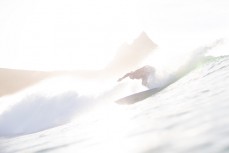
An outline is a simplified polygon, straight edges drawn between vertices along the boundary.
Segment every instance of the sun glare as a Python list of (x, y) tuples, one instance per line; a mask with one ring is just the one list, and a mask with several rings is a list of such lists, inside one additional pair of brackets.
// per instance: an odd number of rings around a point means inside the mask
[(112, 58), (117, 48), (124, 42), (135, 37), (141, 31), (138, 22), (138, 17), (135, 10), (136, 2), (128, 0), (124, 1), (119, 0), (113, 1), (98, 0), (94, 1), (89, 0), (81, 1), (68, 0), (64, 1), (45, 0), (33, 1), (25, 0), (24, 3), (18, 2), (13, 3), (7, 2), (1, 2), (4, 7), (2, 15), (0, 17), (5, 18), (0, 31), (1, 36), (0, 37), (1, 43), (0, 47), (2, 54), (0, 58), (1, 62), (1, 67), (5, 67), (29, 69), (40, 69), (44, 70), (57, 69), (98, 69), (104, 67)]

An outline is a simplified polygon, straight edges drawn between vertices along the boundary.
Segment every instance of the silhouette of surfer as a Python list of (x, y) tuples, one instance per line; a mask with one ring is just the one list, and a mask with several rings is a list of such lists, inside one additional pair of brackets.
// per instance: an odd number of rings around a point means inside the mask
[(134, 71), (128, 73), (122, 77), (118, 79), (118, 81), (122, 81), (124, 79), (128, 77), (131, 79), (141, 79), (142, 81), (142, 85), (143, 85), (149, 88), (149, 86), (150, 86), (148, 81), (150, 76), (155, 73), (155, 69), (151, 66), (147, 65), (148, 66), (145, 66), (141, 68)]

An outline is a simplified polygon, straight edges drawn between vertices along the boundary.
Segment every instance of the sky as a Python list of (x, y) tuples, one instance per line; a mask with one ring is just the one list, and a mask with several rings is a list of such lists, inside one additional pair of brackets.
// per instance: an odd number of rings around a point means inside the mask
[(41, 0), (37, 1), (33, 0), (0, 0), (0, 67), (22, 69), (45, 70), (76, 69), (98, 69), (103, 67), (111, 60), (119, 46), (126, 41), (130, 43), (135, 38), (144, 30), (154, 42), (160, 46), (164, 47), (168, 50), (167, 54), (169, 55), (169, 49), (172, 48), (182, 51), (186, 49), (193, 49), (199, 45), (218, 39), (229, 36), (229, 22), (228, 18), (229, 14), (229, 2), (226, 0), (131, 0), (86, 0), (82, 1), (70, 0)]
[[(185, 39), (187, 42), (187, 44), (190, 42), (198, 44), (198, 41), (200, 44), (204, 40), (209, 41), (210, 39), (214, 39), (228, 36), (228, 32), (229, 21), (227, 18), (229, 14), (228, 8), (229, 6), (229, 2), (225, 0), (167, 0), (157, 1), (153, 2), (149, 0), (145, 0), (143, 4), (145, 9), (142, 10), (143, 23), (144, 27), (148, 32), (152, 34), (151, 36), (154, 37), (154, 40), (162, 43), (163, 44), (169, 43), (170, 41), (176, 44), (181, 44), (180, 42)], [(194, 45), (193, 43), (189, 45)]]

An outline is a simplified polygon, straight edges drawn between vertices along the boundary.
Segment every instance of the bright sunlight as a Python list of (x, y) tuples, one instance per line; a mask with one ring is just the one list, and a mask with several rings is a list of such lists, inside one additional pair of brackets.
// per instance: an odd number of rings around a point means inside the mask
[(105, 66), (112, 58), (119, 46), (124, 42), (134, 38), (142, 31), (138, 21), (138, 16), (136, 13), (136, 2), (131, 0), (123, 1), (119, 0), (113, 1), (104, 1), (106, 0), (94, 1), (89, 0), (81, 1), (67, 0), (63, 1), (59, 0), (46, 0), (34, 1), (27, 0), (23, 1), (17, 1), (13, 2), (9, 1), (1, 1), (0, 4), (1, 11), (0, 18), (2, 18), (3, 24), (0, 24), (0, 50), (1, 54), (0, 59), (1, 63), (0, 67), (38, 70), (54, 70), (63, 69), (67, 70), (78, 69), (99, 69)]

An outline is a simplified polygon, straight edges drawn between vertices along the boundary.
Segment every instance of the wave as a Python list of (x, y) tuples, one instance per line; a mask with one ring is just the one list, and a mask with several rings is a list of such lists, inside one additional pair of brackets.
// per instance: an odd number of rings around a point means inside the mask
[[(116, 78), (107, 81), (105, 80), (80, 80), (76, 78), (54, 78), (52, 79), (46, 80), (34, 86), (14, 95), (4, 97), (0, 99), (0, 137), (18, 136), (41, 131), (68, 123), (78, 115), (85, 113), (98, 104), (112, 102), (117, 99), (133, 93), (147, 89), (138, 81), (126, 80), (120, 83), (115, 83)], [(219, 56), (210, 55), (210, 53), (218, 51), (217, 47), (223, 42), (217, 41), (191, 52), (182, 58), (175, 67), (164, 67), (164, 70), (160, 67), (156, 67), (156, 73), (153, 77), (153, 81), (151, 87), (154, 88), (160, 86), (166, 86), (177, 80), (191, 71), (200, 65), (209, 61), (213, 60)], [(152, 62), (152, 65), (156, 64)], [(167, 64), (170, 66), (173, 64)]]
[[(150, 88), (159, 88), (164, 87), (176, 81), (182, 77), (186, 75), (196, 68), (209, 61), (211, 61), (215, 59), (220, 56), (224, 56), (228, 54), (227, 50), (229, 49), (229, 43), (227, 43), (224, 39), (220, 39), (202, 47), (200, 47), (192, 51), (174, 55), (172, 53), (173, 50), (170, 50), (170, 54), (168, 54), (168, 50), (166, 53), (161, 52), (162, 54), (159, 53), (157, 56), (153, 56), (148, 62), (150, 66), (151, 65), (155, 66), (156, 72), (154, 75), (151, 75), (150, 82)], [(219, 55), (219, 50), (222, 51)]]

